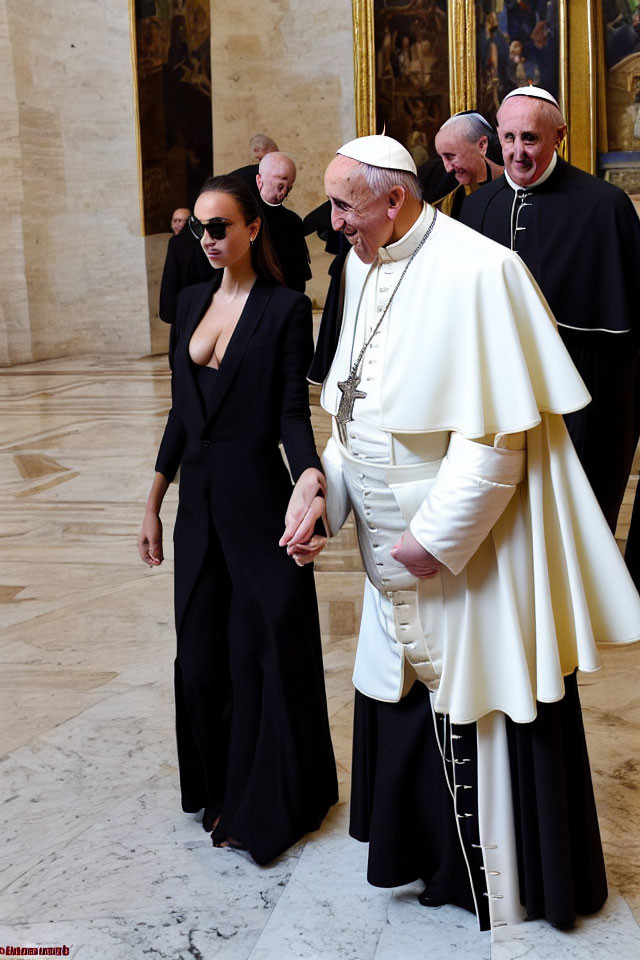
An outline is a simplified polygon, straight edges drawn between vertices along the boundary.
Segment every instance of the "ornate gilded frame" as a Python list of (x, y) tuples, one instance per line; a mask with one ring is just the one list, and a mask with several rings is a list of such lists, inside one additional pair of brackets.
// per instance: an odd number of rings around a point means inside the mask
[[(558, 6), (560, 71), (559, 78), (560, 104), (569, 124), (566, 153), (571, 162), (595, 174), (599, 119), (597, 109), (599, 76), (598, 69), (599, 55), (596, 12), (597, 0), (559, 0)], [(449, 60), (449, 90), (452, 113), (477, 107), (476, 34), (476, 0), (449, 0), (449, 50), (459, 52)], [(374, 0), (352, 0), (354, 35), (354, 68), (356, 127), (358, 136), (375, 133), (376, 102), (375, 97)]]

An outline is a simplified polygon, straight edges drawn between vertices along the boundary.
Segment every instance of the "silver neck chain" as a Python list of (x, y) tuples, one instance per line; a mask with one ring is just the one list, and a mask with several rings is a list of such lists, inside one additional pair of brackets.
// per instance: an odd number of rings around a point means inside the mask
[(403, 280), (411, 264), (430, 236), (435, 224), (438, 213), (434, 208), (434, 216), (427, 230), (423, 236), (406, 264), (398, 281), (385, 307), (372, 332), (363, 345), (355, 361), (352, 365), (350, 372), (349, 377), (353, 377), (357, 375), (359, 367), (366, 351), (380, 327)]

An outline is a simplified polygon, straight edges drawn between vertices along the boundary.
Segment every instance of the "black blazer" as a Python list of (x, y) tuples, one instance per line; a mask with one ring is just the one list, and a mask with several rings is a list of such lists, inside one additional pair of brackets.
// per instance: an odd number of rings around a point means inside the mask
[(321, 468), (311, 428), (306, 373), (313, 351), (311, 303), (307, 297), (291, 290), (256, 281), (227, 348), (216, 379), (210, 412), (207, 417), (188, 350), (191, 335), (206, 311), (221, 280), (222, 271), (210, 282), (187, 288), (179, 297), (176, 325), (177, 341), (172, 381), (173, 401), (155, 467), (170, 481), (181, 464), (179, 507), (175, 530), (176, 615), (178, 624), (207, 552), (211, 520), (233, 579), (246, 580), (246, 564), (252, 556), (272, 557), (272, 566), (278, 566), (278, 540), (284, 528), (284, 519), (292, 484), (278, 447), (281, 439), (294, 480), (308, 467)]
[(311, 429), (306, 373), (313, 351), (311, 303), (307, 297), (283, 287), (274, 287), (257, 280), (249, 296), (227, 348), (218, 374), (214, 406), (207, 418), (196, 380), (196, 373), (188, 351), (191, 336), (208, 308), (223, 275), (220, 271), (211, 281), (188, 288), (180, 294), (176, 321), (177, 345), (172, 385), (172, 406), (155, 467), (171, 481), (186, 451), (191, 454), (222, 443), (262, 452), (269, 443), (276, 446), (282, 440), (294, 480), (309, 466), (321, 468)]

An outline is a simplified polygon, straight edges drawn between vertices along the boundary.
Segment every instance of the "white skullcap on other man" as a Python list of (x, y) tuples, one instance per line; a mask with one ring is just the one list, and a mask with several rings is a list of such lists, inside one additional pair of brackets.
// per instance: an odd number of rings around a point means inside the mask
[(560, 109), (559, 103), (553, 95), (543, 88), (532, 85), (528, 85), (514, 89), (507, 94), (503, 99), (502, 103), (511, 98), (517, 96), (526, 96), (547, 101), (551, 103)]
[(339, 154), (366, 164), (387, 169), (408, 171), (416, 176), (417, 172), (415, 163), (409, 151), (397, 141), (384, 135), (372, 135), (357, 138), (347, 143), (336, 151)]

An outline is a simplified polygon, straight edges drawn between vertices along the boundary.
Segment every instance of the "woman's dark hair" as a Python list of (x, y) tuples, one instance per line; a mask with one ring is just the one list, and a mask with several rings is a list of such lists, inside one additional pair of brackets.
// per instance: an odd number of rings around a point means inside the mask
[(222, 175), (208, 178), (200, 189), (198, 197), (207, 192), (222, 192), (233, 198), (243, 215), (246, 226), (259, 218), (261, 222), (261, 226), (251, 248), (251, 260), (253, 268), (260, 279), (275, 285), (284, 285), (284, 278), (279, 264), (271, 243), (265, 218), (256, 199), (247, 184), (241, 178), (231, 175)]

